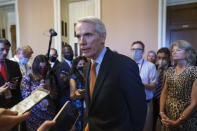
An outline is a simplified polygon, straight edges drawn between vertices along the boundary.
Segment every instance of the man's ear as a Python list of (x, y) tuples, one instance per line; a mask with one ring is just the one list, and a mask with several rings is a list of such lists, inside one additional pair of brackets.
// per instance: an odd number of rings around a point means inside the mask
[(102, 43), (105, 43), (106, 37), (106, 32), (105, 32), (101, 34), (101, 37)]

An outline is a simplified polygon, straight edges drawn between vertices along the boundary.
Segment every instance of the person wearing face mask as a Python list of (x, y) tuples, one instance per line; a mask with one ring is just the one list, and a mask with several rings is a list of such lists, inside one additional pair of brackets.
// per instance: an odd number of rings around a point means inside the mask
[(153, 103), (153, 131), (161, 130), (160, 127), (161, 127), (161, 123), (159, 122), (157, 122), (159, 117), (159, 113), (160, 99), (161, 92), (163, 87), (165, 78), (165, 74), (168, 68), (169, 66), (170, 68), (170, 50), (167, 48), (160, 48), (157, 52), (157, 57), (156, 66), (158, 73), (158, 83), (156, 88), (154, 92)]
[(55, 48), (51, 48), (50, 50), (49, 59), (52, 71), (54, 71), (54, 73), (56, 73), (59, 65), (60, 63), (58, 59), (56, 58), (58, 58), (58, 54), (56, 49)]
[(77, 107), (78, 111), (80, 114), (79, 118), (75, 125), (76, 131), (83, 131), (83, 123), (84, 105), (84, 98), (86, 93), (85, 88), (85, 81), (83, 72), (83, 68), (87, 63), (88, 62), (86, 57), (82, 56), (79, 56), (73, 60), (73, 62), (70, 75), (70, 99), (71, 99), (73, 104)]
[(57, 76), (58, 87), (60, 92), (59, 97), (59, 101), (60, 109), (68, 99), (69, 101), (70, 99), (69, 82), (69, 75), (71, 70), (73, 57), (73, 52), (72, 48), (69, 44), (65, 44), (63, 49), (62, 51), (63, 57), (64, 55), (64, 59), (59, 65), (57, 71), (56, 78)]
[(18, 64), (19, 64), (22, 75), (23, 76), (27, 75), (31, 73), (31, 65), (29, 64), (29, 60), (32, 56), (33, 52), (32, 48), (28, 45), (24, 45), (26, 46), (23, 46), (17, 49), (16, 55), (12, 58), (10, 59), (16, 62), (18, 62)]
[(154, 65), (156, 63), (157, 57), (156, 52), (152, 50), (150, 50), (149, 52), (148, 50), (147, 57), (147, 61), (152, 62)]
[(153, 100), (153, 91), (156, 87), (157, 82), (158, 78), (158, 76), (156, 68), (154, 64), (150, 62), (146, 61), (148, 60), (143, 59), (143, 55), (145, 46), (144, 46), (143, 42), (139, 41), (136, 41), (132, 43), (131, 48), (131, 58), (138, 64), (140, 76), (143, 84), (144, 84), (146, 96), (147, 109), (147, 113), (145, 125), (143, 131), (151, 131), (152, 129), (152, 120), (153, 106), (152, 102), (153, 104), (152, 98)]
[(50, 71), (50, 65), (46, 56), (42, 55), (39, 55), (35, 57), (35, 58), (32, 65), (32, 73), (23, 77), (21, 83), (21, 92), (23, 99), (24, 99), (33, 93), (38, 89), (40, 88), (44, 88), (48, 90), (50, 90), (50, 95), (44, 99), (32, 108), (30, 116), (26, 119), (26, 126), (28, 131), (34, 131), (46, 120), (52, 120), (56, 114), (57, 112), (56, 105), (55, 101), (56, 103), (58, 95), (57, 88), (57, 84), (53, 74)]

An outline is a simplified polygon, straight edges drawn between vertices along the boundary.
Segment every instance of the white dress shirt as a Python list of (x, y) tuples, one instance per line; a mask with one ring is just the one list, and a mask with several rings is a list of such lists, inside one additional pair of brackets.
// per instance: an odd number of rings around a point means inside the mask
[(96, 76), (98, 76), (99, 71), (102, 61), (107, 50), (105, 46), (102, 51), (99, 55), (95, 60), (91, 60), (92, 63), (93, 61), (97, 63), (96, 70)]
[(71, 69), (72, 66), (72, 61), (70, 61), (66, 59), (63, 60), (68, 64)]
[[(143, 59), (142, 58), (139, 62), (138, 66), (140, 71), (140, 76), (143, 84), (155, 84), (156, 86), (158, 79), (158, 74), (156, 68), (154, 64)], [(145, 86), (146, 100), (151, 100), (153, 97), (153, 92), (154, 90), (147, 89)]]

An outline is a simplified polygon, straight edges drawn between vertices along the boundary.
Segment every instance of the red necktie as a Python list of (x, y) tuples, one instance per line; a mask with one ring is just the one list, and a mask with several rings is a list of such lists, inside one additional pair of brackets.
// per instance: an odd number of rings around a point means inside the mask
[(0, 70), (1, 74), (4, 79), (5, 82), (7, 82), (7, 75), (5, 66), (3, 62), (4, 61), (0, 61)]
[[(90, 76), (91, 74), (90, 83), (90, 100), (92, 100), (93, 91), (95, 86), (96, 76), (96, 69), (97, 63), (96, 62), (92, 62), (91, 67)], [(84, 131), (89, 131), (89, 124), (87, 123)]]

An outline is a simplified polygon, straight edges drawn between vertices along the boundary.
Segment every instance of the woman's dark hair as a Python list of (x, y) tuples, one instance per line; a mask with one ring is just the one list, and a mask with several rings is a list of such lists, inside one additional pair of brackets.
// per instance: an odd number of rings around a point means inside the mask
[(83, 56), (78, 56), (80, 57), (75, 58), (72, 63), (72, 66), (70, 75), (74, 74), (74, 76), (75, 74), (77, 78), (83, 85), (85, 82), (84, 77), (80, 74), (77, 68), (77, 66), (80, 60), (85, 60), (83, 61), (88, 62), (87, 58)]
[(11, 45), (11, 44), (7, 39), (1, 38), (0, 39), (0, 43), (6, 45), (10, 47)]
[(40, 77), (39, 68), (40, 70), (40, 63), (46, 63), (46, 65), (49, 71), (50, 67), (50, 65), (46, 56), (44, 55), (39, 55), (35, 57), (32, 65), (32, 71), (34, 76), (39, 77)]
[(170, 50), (168, 48), (164, 47), (162, 48), (161, 48), (157, 51), (157, 55), (159, 53), (163, 53), (167, 55), (170, 60)]

